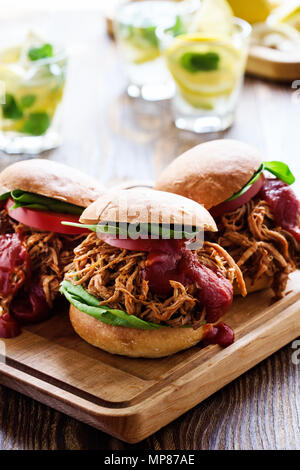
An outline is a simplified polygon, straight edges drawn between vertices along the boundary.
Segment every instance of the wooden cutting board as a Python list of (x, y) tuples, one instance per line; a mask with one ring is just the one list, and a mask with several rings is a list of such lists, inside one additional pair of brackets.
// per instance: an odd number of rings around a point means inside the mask
[(69, 323), (67, 314), (58, 314), (42, 324), (26, 328), (19, 337), (1, 341), (0, 382), (5, 385), (123, 440), (132, 443), (142, 440), (179, 416), (300, 335), (300, 271), (292, 275), (284, 298), (272, 304), (272, 294), (269, 290), (249, 295), (245, 298), (235, 298), (234, 305), (224, 320), (235, 329), (236, 342), (225, 350), (216, 345), (204, 348), (196, 347), (170, 357), (159, 359), (132, 359), (110, 355), (87, 344), (74, 333)]

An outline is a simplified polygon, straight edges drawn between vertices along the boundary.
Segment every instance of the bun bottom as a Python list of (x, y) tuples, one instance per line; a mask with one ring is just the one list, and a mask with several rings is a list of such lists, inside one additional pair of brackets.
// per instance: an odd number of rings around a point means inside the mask
[[(253, 283), (250, 279), (246, 277), (244, 278), (247, 291), (248, 294), (251, 293), (259, 291), (265, 289), (270, 288), (272, 285), (274, 278), (266, 275), (263, 275)], [(234, 295), (240, 295), (240, 292), (238, 287), (235, 283), (234, 286)]]
[(171, 355), (178, 352), (189, 348), (195, 345), (204, 338), (206, 332), (211, 328), (210, 324), (203, 325), (196, 330), (189, 328), (165, 328), (154, 330), (145, 330), (123, 327), (118, 327), (106, 324), (78, 310), (71, 304), (69, 313), (71, 323), (75, 331), (82, 339), (96, 347), (113, 354), (121, 355), (131, 357), (158, 358)]

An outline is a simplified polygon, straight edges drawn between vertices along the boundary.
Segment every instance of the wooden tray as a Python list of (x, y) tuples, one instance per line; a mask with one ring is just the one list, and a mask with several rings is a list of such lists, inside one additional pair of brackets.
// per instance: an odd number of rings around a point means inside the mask
[(298, 79), (300, 76), (300, 53), (295, 54), (293, 55), (269, 48), (261, 46), (254, 45), (251, 46), (249, 51), (246, 69), (247, 73), (260, 77), (283, 82)]
[(245, 299), (237, 298), (226, 320), (235, 330), (236, 342), (225, 350), (216, 345), (202, 349), (196, 347), (167, 358), (151, 360), (141, 359), (130, 359), (111, 355), (92, 347), (76, 336), (69, 324), (67, 315), (57, 315), (42, 324), (26, 328), (18, 338), (1, 341), (2, 359), (0, 366), (0, 379), (1, 383), (123, 440), (132, 443), (142, 440), (203, 400), (289, 342), (300, 335), (300, 271), (292, 275), (285, 298), (275, 303), (271, 303), (272, 294), (269, 290), (250, 295)]

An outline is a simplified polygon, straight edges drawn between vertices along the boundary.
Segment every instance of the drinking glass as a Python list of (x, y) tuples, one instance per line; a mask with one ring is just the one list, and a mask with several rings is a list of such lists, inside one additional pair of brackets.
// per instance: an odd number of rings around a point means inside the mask
[(0, 149), (8, 153), (21, 153), (36, 154), (57, 147), (61, 141), (59, 125), (60, 117), (59, 109), (64, 90), (67, 60), (66, 51), (38, 37), (34, 33), (30, 33), (22, 44), (8, 47), (0, 51), (0, 81), (2, 94), (0, 105)]
[(175, 125), (179, 128), (199, 133), (223, 131), (234, 122), (235, 111), (243, 82), (251, 27), (248, 23), (235, 17), (233, 21), (231, 34), (215, 34), (211, 32), (201, 32), (181, 35), (175, 38), (166, 29), (159, 27), (157, 32), (167, 65), (176, 85), (176, 93), (172, 100), (172, 108)]
[(180, 2), (151, 0), (147, 1), (135, 1), (122, 5), (115, 16), (114, 27), (117, 43), (129, 81), (128, 94), (133, 97), (141, 97), (146, 100), (154, 101), (171, 98), (174, 94), (175, 86), (161, 56), (158, 39), (156, 35), (156, 27), (161, 26), (167, 29), (173, 36), (183, 31), (185, 23), (189, 20), (192, 14), (200, 6), (200, 0), (188, 0)]

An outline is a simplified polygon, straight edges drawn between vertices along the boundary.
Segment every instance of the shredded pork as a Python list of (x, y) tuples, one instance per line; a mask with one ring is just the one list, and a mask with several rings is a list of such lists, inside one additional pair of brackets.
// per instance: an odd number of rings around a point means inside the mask
[[(49, 232), (36, 231), (20, 223), (16, 223), (13, 219), (10, 219), (6, 211), (2, 210), (0, 213), (0, 233), (6, 233), (19, 232), (23, 234), (23, 241), (31, 260), (31, 269), (33, 274), (39, 278), (48, 304), (51, 308), (55, 299), (59, 291), (60, 284), (66, 271), (74, 256), (73, 251), (76, 246), (82, 241), (83, 235), (66, 235)], [(0, 299), (0, 306), (7, 312), (11, 299)]]
[[(145, 267), (147, 253), (131, 251), (110, 246), (100, 239), (93, 232), (74, 250), (75, 258), (65, 277), (75, 285), (81, 285), (91, 294), (99, 298), (99, 306), (105, 305), (118, 309), (125, 310), (129, 315), (133, 314), (147, 321), (175, 326), (189, 325), (200, 326), (205, 316), (205, 310), (199, 307), (196, 295), (196, 285), (185, 286), (176, 281), (170, 281), (173, 291), (172, 295), (167, 298), (163, 298), (151, 293), (147, 282), (140, 273)], [(239, 268), (230, 256), (219, 245), (212, 243), (205, 243), (203, 248), (197, 252), (200, 262), (215, 270), (221, 271), (232, 283), (236, 279), (244, 295), (246, 293), (243, 278)]]
[(300, 267), (300, 248), (299, 244), (291, 234), (276, 225), (273, 215), (267, 202), (257, 198), (255, 198), (232, 212), (224, 215), (217, 220), (219, 232), (211, 237), (214, 241), (223, 246), (234, 259), (238, 266), (240, 267), (245, 278), (249, 278), (253, 283), (265, 274), (273, 278), (274, 280), (272, 285), (276, 298), (281, 298), (286, 287), (288, 276), (291, 272)]

